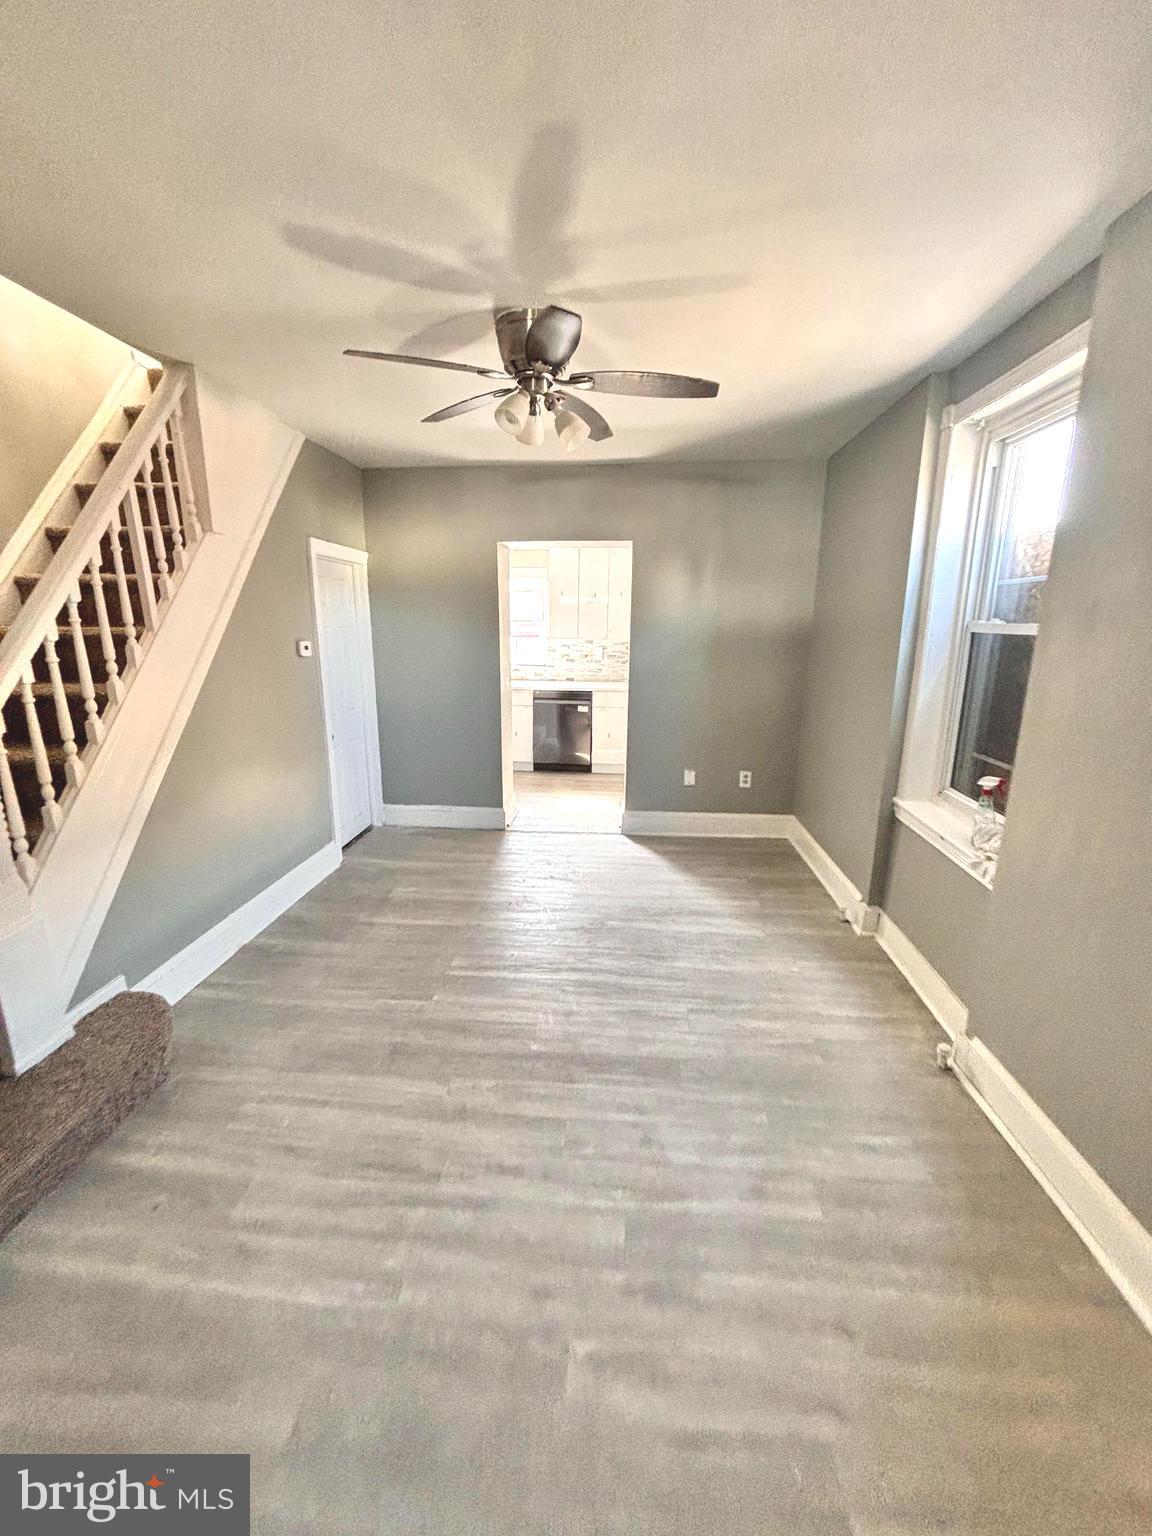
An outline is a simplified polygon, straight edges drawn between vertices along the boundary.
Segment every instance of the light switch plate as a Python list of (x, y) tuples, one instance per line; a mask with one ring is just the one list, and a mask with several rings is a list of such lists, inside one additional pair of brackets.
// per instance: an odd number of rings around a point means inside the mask
[(306, 639), (298, 639), (296, 642), (296, 653), (299, 658), (310, 658), (313, 654), (313, 641)]

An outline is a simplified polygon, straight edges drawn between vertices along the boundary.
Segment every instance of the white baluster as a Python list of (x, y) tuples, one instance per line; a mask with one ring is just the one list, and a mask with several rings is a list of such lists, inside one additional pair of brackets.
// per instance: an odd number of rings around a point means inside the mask
[(202, 528), (195, 502), (192, 478), (190, 470), (184, 428), (184, 402), (182, 398), (177, 402), (169, 419), (176, 459), (177, 479), (180, 491), (183, 521), (188, 543), (195, 544), (201, 538)]
[(88, 652), (79, 611), (80, 601), (80, 591), (78, 586), (68, 593), (67, 608), (71, 636), (76, 658), (78, 675), (85, 713), (85, 728), (88, 742), (98, 744), (103, 738), (104, 731), (95, 694)]
[(84, 777), (84, 766), (80, 760), (66, 691), (62, 677), (57, 650), (57, 636), (53, 634), (46, 637), (43, 645), (43, 652), (49, 676), (58, 729), (65, 756), (65, 771), (69, 784), (74, 787), (80, 784)]
[(31, 885), (37, 872), (37, 866), (29, 851), (30, 847), (23, 815), (7, 755), (7, 750), (4, 740), (4, 721), (0, 713), (0, 792), (5, 818), (5, 830), (9, 838), (17, 869), (26, 884)]
[(33, 688), (33, 676), (30, 669), (21, 678), (20, 693), (28, 728), (34, 766), (42, 799), (41, 814), (46, 828), (56, 832), (61, 824), (61, 811), (56, 799), (56, 791), (36, 709)]
[(168, 455), (169, 440), (167, 423), (162, 427), (156, 447), (161, 474), (163, 498), (166, 506), (168, 525), (172, 541), (173, 567), (177, 573), (183, 572), (186, 564), (186, 555), (176, 491), (172, 476)]
[(104, 587), (100, 548), (98, 543), (96, 553), (89, 565), (88, 572), (92, 582), (102, 656), (104, 662), (108, 699), (111, 704), (119, 702), (122, 692), (115, 644), (108, 616)]
[(120, 539), (121, 527), (121, 514), (117, 508), (108, 535), (111, 545), (111, 555), (123, 623), (128, 627), (126, 642), (126, 671), (133, 669), (139, 662), (141, 653), (136, 636), (135, 609), (132, 603), (130, 588), (124, 564)]
[(151, 449), (144, 462), (142, 487), (144, 492), (155, 558), (155, 566), (161, 600), (169, 599), (173, 591), (163, 532), (155, 497), (152, 476)]
[(128, 493), (123, 504), (126, 525), (140, 600), (145, 632), (154, 632), (157, 626), (157, 605), (151, 568), (137, 499), (134, 487)]

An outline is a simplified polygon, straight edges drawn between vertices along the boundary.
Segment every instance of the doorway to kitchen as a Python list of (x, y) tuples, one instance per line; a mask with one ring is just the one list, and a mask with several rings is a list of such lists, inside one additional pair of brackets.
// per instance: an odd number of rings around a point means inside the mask
[(503, 543), (497, 548), (501, 599), (501, 705), (504, 805), (507, 828), (519, 832), (619, 833), (625, 798), (633, 552), (630, 541), (528, 541)]

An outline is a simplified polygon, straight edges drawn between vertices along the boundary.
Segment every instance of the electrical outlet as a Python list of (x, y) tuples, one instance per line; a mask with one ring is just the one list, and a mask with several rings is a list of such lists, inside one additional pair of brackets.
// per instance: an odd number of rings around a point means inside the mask
[(685, 768), (683, 775), (684, 786), (691, 787), (695, 785), (696, 779), (695, 770)]
[(748, 770), (740, 770), (738, 777), (738, 786), (743, 789), (751, 788), (752, 784), (752, 773)]
[(313, 644), (311, 640), (303, 639), (296, 640), (296, 653), (299, 658), (310, 658), (313, 654)]

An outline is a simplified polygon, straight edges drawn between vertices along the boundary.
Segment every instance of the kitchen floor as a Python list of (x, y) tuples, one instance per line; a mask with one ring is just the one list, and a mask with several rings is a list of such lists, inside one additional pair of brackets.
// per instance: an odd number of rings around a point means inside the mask
[(513, 832), (564, 832), (619, 833), (621, 825), (625, 782), (624, 775), (609, 774), (536, 771), (514, 773), (514, 783), (518, 809), (510, 828)]

